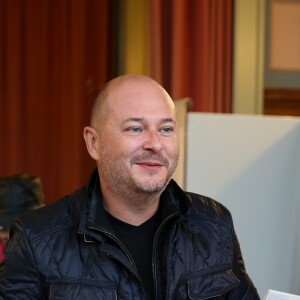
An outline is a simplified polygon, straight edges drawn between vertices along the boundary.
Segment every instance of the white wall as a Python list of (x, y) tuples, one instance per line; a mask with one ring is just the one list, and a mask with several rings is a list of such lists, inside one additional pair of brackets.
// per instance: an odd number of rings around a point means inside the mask
[(300, 171), (300, 118), (295, 118), (234, 115), (188, 113), (186, 189), (195, 192), (212, 197), (224, 204), (231, 210), (235, 226), (240, 242), (247, 270), (255, 284), (261, 297), (266, 293), (269, 288), (291, 293), (300, 294)]

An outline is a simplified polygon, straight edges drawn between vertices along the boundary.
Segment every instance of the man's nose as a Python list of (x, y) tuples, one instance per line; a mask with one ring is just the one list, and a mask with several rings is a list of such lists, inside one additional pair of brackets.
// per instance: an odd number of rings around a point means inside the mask
[(164, 145), (161, 139), (162, 138), (159, 134), (158, 132), (153, 130), (154, 131), (149, 131), (145, 136), (145, 140), (143, 144), (143, 149), (146, 150), (151, 150), (157, 152), (161, 151), (164, 147)]

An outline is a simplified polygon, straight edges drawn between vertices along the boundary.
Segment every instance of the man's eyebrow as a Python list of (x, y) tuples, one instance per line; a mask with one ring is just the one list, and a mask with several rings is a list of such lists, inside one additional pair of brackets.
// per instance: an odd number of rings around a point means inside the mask
[[(133, 117), (126, 119), (122, 122), (124, 123), (131, 122), (142, 122), (146, 119), (145, 118)], [(161, 120), (161, 123), (175, 123), (174, 119), (170, 118), (165, 118)]]
[(171, 118), (164, 118), (166, 119), (162, 119), (162, 123), (175, 123), (175, 120)]

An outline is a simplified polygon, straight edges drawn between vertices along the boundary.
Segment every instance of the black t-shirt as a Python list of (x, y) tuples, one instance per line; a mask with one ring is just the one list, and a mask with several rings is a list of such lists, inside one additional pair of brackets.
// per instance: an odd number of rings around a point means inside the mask
[(112, 216), (108, 212), (109, 219), (114, 230), (117, 236), (131, 254), (137, 267), (137, 271), (146, 289), (147, 294), (149, 295), (151, 300), (154, 296), (154, 284), (152, 266), (152, 254), (154, 237), (157, 230), (161, 221), (159, 209), (152, 217), (142, 224), (138, 226), (135, 226), (121, 221)]

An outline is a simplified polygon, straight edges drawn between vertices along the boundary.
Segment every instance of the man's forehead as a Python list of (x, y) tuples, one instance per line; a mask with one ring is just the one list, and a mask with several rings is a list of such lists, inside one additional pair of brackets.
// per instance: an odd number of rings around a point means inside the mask
[(109, 98), (114, 99), (118, 99), (122, 101), (130, 100), (131, 99), (140, 100), (152, 98), (155, 99), (159, 98), (163, 98), (171, 100), (167, 92), (156, 82), (147, 78), (146, 79), (142, 77), (137, 80), (135, 79), (123, 80), (117, 81), (109, 87), (109, 91), (108, 94)]
[(161, 113), (173, 115), (175, 108), (173, 102), (169, 99), (163, 96), (157, 96), (157, 97), (149, 95), (140, 95), (142, 96), (124, 94), (120, 94), (115, 97), (112, 94), (111, 97), (107, 102), (107, 106), (111, 108), (115, 111), (129, 111), (137, 115), (142, 115), (146, 113), (149, 114), (154, 113), (152, 114), (157, 114)]
[(115, 116), (120, 120), (134, 119), (154, 120), (160, 122), (166, 122), (167, 118), (169, 122), (175, 122), (176, 118), (175, 106), (172, 100), (167, 93), (166, 93), (157, 85), (149, 89), (131, 89), (130, 86), (123, 85), (124, 89), (119, 88), (110, 90), (106, 103), (107, 109), (105, 113), (108, 118)]

